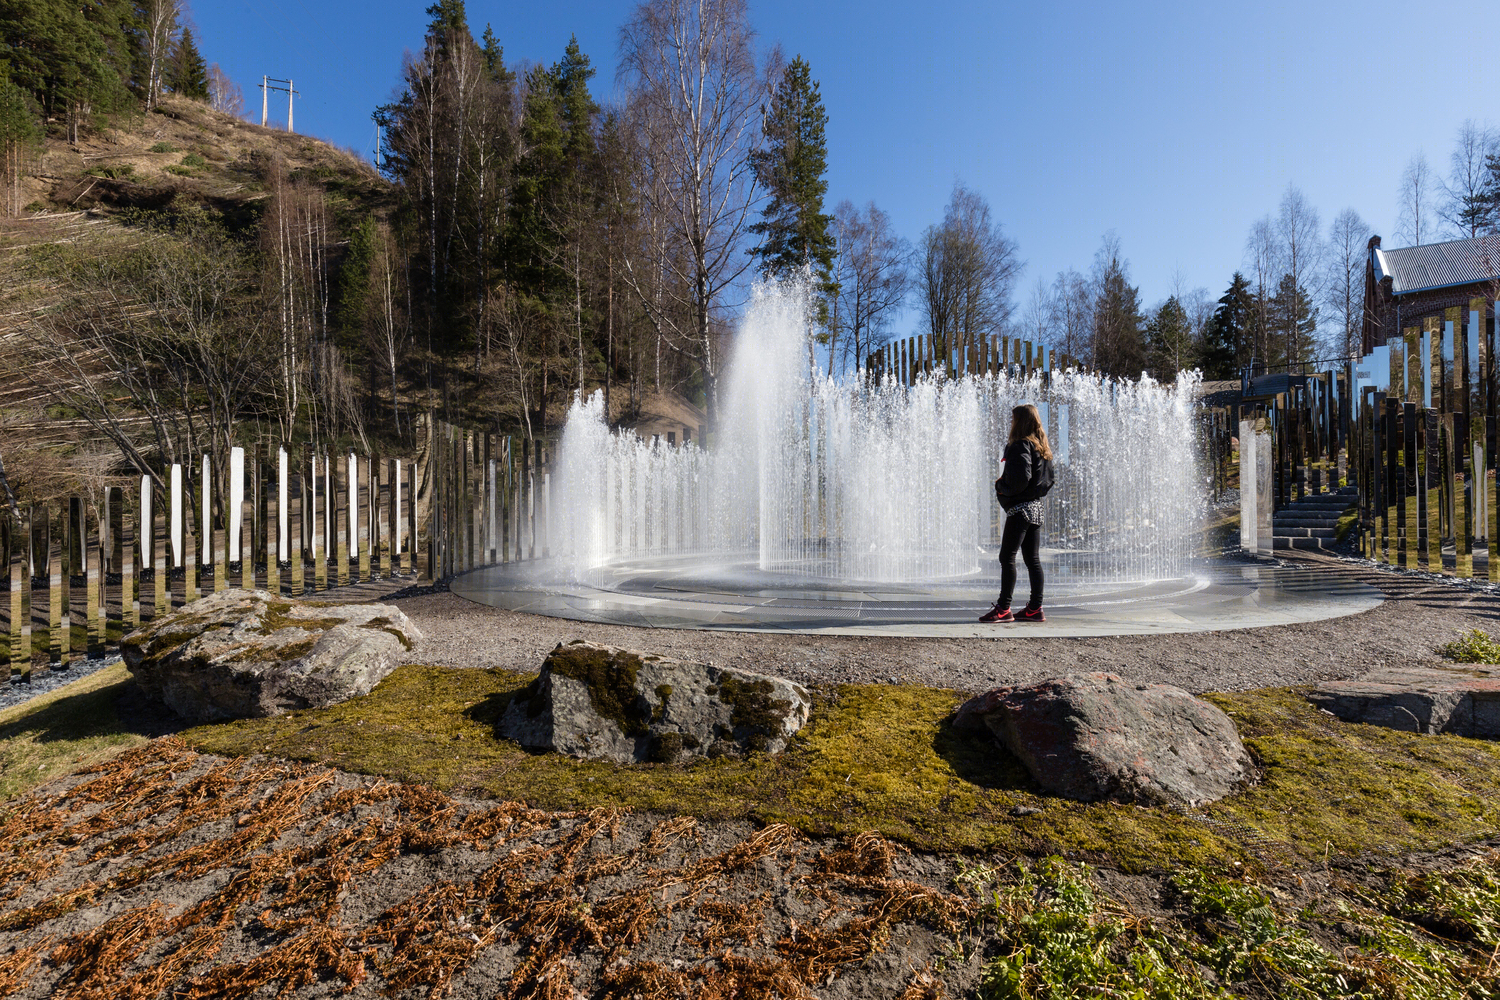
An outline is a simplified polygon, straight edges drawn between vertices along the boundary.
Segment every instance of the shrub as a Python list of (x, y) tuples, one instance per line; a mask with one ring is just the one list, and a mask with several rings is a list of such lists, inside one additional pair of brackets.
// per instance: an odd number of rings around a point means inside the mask
[(176, 147), (170, 143), (165, 141), (160, 141), (151, 146), (149, 151), (153, 153), (172, 153), (177, 151)]
[(119, 164), (106, 166), (102, 165), (90, 168), (85, 175), (110, 179), (128, 179), (134, 175), (134, 166), (130, 164)]
[(183, 166), (194, 168), (202, 168), (206, 166), (206, 162), (202, 156), (196, 153), (189, 152), (180, 161)]
[(1474, 629), (1444, 646), (1440, 651), (1445, 657), (1461, 663), (1492, 664), (1500, 663), (1500, 644), (1493, 640), (1481, 629)]

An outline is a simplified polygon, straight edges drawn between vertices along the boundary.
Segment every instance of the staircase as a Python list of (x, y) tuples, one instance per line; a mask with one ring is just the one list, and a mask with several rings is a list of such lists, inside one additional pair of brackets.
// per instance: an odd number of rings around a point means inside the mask
[(1337, 524), (1342, 514), (1357, 503), (1357, 487), (1349, 486), (1336, 491), (1307, 496), (1276, 511), (1273, 517), (1273, 549), (1316, 549), (1331, 548), (1334, 542)]

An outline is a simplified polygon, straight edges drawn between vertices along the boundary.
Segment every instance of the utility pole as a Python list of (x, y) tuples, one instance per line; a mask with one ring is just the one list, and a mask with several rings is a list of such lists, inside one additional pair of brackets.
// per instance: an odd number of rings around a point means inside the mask
[(263, 93), (262, 116), (262, 127), (266, 126), (267, 122), (268, 102), (268, 95), (270, 91), (286, 92), (288, 96), (288, 109), (287, 132), (294, 131), (293, 122), (293, 96), (298, 92), (294, 91), (292, 80), (288, 79), (283, 80), (264, 76), (261, 86)]
[(372, 117), (376, 127), (376, 136), (374, 164), (378, 172), (380, 165), (381, 137), (381, 124), (380, 117), (378, 112), (373, 112)]

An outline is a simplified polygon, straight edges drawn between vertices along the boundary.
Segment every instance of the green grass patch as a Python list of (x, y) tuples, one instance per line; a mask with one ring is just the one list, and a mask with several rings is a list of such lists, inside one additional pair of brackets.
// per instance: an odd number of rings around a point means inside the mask
[(23, 793), (43, 781), (89, 765), (148, 740), (123, 726), (116, 712), (116, 702), (127, 685), (133, 684), (123, 664), (115, 664), (30, 702), (0, 712), (0, 801)]
[(1443, 656), (1460, 663), (1491, 664), (1500, 663), (1500, 644), (1491, 639), (1484, 630), (1474, 629), (1459, 638), (1443, 646), (1440, 651)]
[(1108, 996), (1148, 1000), (1223, 1000), (1245, 997), (1329, 997), (1440, 1000), (1495, 996), (1494, 940), (1466, 919), (1450, 924), (1443, 919), (1453, 911), (1411, 912), (1405, 886), (1414, 882), (1444, 894), (1458, 893), (1488, 916), (1494, 909), (1495, 855), (1454, 870), (1420, 875), (1399, 870), (1383, 873), (1396, 890), (1387, 893), (1322, 896), (1298, 910), (1276, 899), (1278, 893), (1244, 874), (1195, 868), (1180, 872), (1164, 882), (1161, 902), (1172, 909), (1165, 917), (1143, 917), (1103, 894), (1088, 867), (1052, 858), (966, 872), (960, 879), (988, 897), (978, 919), (996, 954), (985, 965), (978, 996), (985, 1000), (1068, 1000)]
[[(394, 672), (371, 694), (325, 710), (192, 728), (181, 735), (200, 750), (224, 754), (262, 752), (433, 785), (451, 792), (522, 800), (544, 808), (625, 807), (724, 819), (781, 820), (813, 834), (847, 834), (871, 829), (924, 849), (1059, 854), (1142, 872), (1175, 865), (1258, 864), (1269, 856), (1288, 863), (1319, 861), (1329, 853), (1401, 852), (1475, 840), (1500, 830), (1500, 810), (1489, 804), (1500, 791), (1500, 747), (1484, 741), (1414, 734), (1337, 722), (1313, 708), (1298, 690), (1279, 689), (1211, 696), (1235, 721), (1263, 773), (1263, 781), (1203, 810), (1200, 817), (1112, 803), (1078, 803), (1042, 796), (1019, 762), (991, 742), (953, 731), (945, 721), (963, 696), (957, 692), (911, 686), (847, 686), (819, 694), (812, 719), (782, 755), (627, 766), (528, 752), (494, 735), (493, 722), (535, 675), (406, 665)], [(1011, 815), (1016, 806), (1040, 808), (1040, 812)]]
[(1358, 514), (1356, 509), (1351, 508), (1340, 515), (1335, 527), (1335, 542), (1342, 542), (1358, 523)]
[(149, 150), (152, 153), (172, 153), (178, 150), (172, 143), (164, 141), (160, 141), (153, 144)]

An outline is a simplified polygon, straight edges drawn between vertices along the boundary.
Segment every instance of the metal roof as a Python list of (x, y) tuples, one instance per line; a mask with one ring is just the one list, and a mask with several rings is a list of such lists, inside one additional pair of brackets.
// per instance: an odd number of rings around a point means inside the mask
[(1375, 248), (1373, 264), (1378, 279), (1389, 275), (1393, 280), (1393, 292), (1397, 295), (1500, 279), (1500, 235), (1488, 235), (1475, 238), (1386, 250)]

